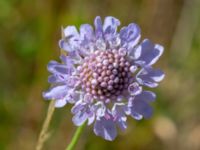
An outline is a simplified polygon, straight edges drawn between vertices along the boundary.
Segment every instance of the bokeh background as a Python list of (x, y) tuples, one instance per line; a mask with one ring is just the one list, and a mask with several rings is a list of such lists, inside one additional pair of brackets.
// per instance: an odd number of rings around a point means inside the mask
[[(60, 52), (58, 45), (58, 41), (61, 35), (60, 31), (61, 27), (74, 24), (78, 27), (81, 23), (93, 23), (95, 16), (99, 15), (103, 17), (110, 15), (117, 17), (121, 20), (122, 26), (132, 22), (139, 24), (142, 29), (142, 38), (147, 37), (153, 41), (164, 45), (165, 49), (164, 54), (155, 66), (161, 68), (166, 72), (166, 78), (157, 89), (152, 89), (158, 94), (157, 101), (152, 105), (155, 109), (153, 117), (149, 120), (136, 121), (131, 118), (128, 119), (128, 129), (124, 132), (119, 131), (119, 135), (114, 142), (108, 142), (94, 135), (91, 127), (87, 128), (81, 138), (77, 147), (78, 150), (176, 150), (200, 150), (200, 0), (64, 0), (0, 0), (0, 150), (33, 150), (35, 146), (48, 107), (49, 101), (43, 100), (41, 93), (48, 88), (47, 78), (49, 74), (46, 69), (47, 62), (53, 59), (58, 60)], [(71, 138), (76, 128), (72, 123), (70, 110), (71, 106), (67, 106), (61, 109), (56, 109), (50, 127), (50, 137), (44, 146), (44, 150), (63, 150)]]

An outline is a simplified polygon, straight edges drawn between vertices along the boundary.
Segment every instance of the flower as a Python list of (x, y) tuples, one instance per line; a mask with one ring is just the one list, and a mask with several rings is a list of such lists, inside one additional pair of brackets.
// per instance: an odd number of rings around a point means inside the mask
[(67, 55), (61, 55), (62, 64), (55, 61), (50, 61), (48, 65), (48, 69), (52, 74), (48, 80), (52, 85), (51, 89), (43, 93), (44, 99), (51, 99), (55, 100), (55, 107), (62, 107), (68, 103), (74, 104), (71, 111), (74, 115), (72, 119), (75, 125), (80, 126), (86, 121), (88, 125), (94, 124), (94, 133), (98, 136), (110, 141), (114, 140), (117, 134), (117, 126), (123, 130), (127, 129), (126, 121), (128, 116), (130, 116), (137, 120), (141, 120), (143, 118), (149, 118), (152, 114), (152, 109), (149, 104), (154, 101), (156, 96), (153, 92), (144, 90), (143, 87), (155, 88), (164, 77), (164, 73), (160, 70), (152, 67), (163, 53), (164, 48), (158, 44), (153, 44), (150, 40), (144, 39), (140, 44), (139, 42), (141, 35), (139, 25), (132, 23), (117, 32), (117, 28), (120, 24), (119, 20), (108, 15), (105, 19), (103, 24), (99, 16), (95, 18), (94, 23), (95, 28), (88, 24), (84, 24), (80, 26), (80, 32), (78, 32), (75, 26), (67, 26), (64, 30), (64, 37), (59, 42), (60, 48), (67, 52)]

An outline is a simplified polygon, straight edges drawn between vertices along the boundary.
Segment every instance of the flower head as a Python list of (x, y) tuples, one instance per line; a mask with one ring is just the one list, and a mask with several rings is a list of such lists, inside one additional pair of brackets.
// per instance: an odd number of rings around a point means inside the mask
[(52, 85), (52, 88), (48, 91), (43, 93), (44, 98), (56, 100), (55, 107), (62, 107), (68, 103), (74, 104), (71, 111), (74, 114), (73, 121), (75, 125), (80, 126), (87, 120), (88, 125), (94, 123), (94, 133), (97, 135), (102, 137), (107, 140), (114, 140), (117, 134), (116, 126), (123, 130), (127, 128), (126, 123), (127, 116), (130, 116), (137, 120), (144, 118), (149, 118), (152, 114), (152, 109), (149, 104), (154, 101), (156, 96), (153, 92), (144, 90), (143, 87), (155, 88), (164, 77), (164, 73), (158, 69), (153, 69), (152, 65), (159, 59), (163, 52), (163, 47), (158, 44), (153, 44), (150, 40), (146, 39), (139, 43), (140, 37), (140, 29), (138, 25), (132, 23), (117, 32), (117, 27), (121, 24), (118, 19), (108, 16), (105, 19), (103, 24), (100, 17), (96, 17), (94, 23), (95, 28), (88, 24), (81, 25), (79, 32), (77, 30), (75, 26), (69, 26), (64, 29), (64, 37), (59, 42), (60, 48), (67, 52), (67, 55), (61, 55), (62, 64), (55, 61), (50, 61), (48, 65), (48, 69), (52, 74), (48, 80)]

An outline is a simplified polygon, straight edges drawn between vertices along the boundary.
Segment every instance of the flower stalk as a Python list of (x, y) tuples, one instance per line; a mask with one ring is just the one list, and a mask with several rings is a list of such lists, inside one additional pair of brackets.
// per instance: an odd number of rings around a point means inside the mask
[(52, 100), (49, 105), (46, 117), (41, 130), (38, 140), (36, 147), (36, 150), (42, 150), (44, 144), (47, 139), (49, 138), (50, 134), (48, 132), (49, 125), (52, 119), (53, 114), (55, 109), (54, 104), (55, 106), (55, 102), (56, 101)]
[(78, 127), (71, 141), (67, 147), (66, 150), (73, 150), (75, 147), (77, 143), (79, 138), (80, 138), (80, 136), (84, 129), (86, 125), (86, 122), (85, 122), (80, 126)]

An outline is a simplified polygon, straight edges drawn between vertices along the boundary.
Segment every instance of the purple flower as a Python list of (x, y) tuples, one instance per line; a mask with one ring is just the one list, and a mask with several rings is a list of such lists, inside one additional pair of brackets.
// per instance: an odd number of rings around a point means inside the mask
[(68, 103), (74, 104), (71, 111), (74, 115), (72, 119), (75, 125), (80, 126), (87, 120), (88, 125), (94, 123), (94, 133), (110, 141), (114, 140), (117, 135), (117, 127), (118, 127), (125, 131), (127, 116), (129, 115), (135, 119), (138, 120), (151, 117), (152, 113), (152, 109), (149, 104), (154, 101), (156, 96), (153, 92), (144, 90), (143, 87), (148, 87), (152, 88), (157, 87), (159, 82), (164, 78), (164, 74), (161, 70), (152, 68), (152, 66), (159, 58), (162, 54), (164, 48), (158, 44), (153, 44), (150, 40), (146, 39), (139, 43), (141, 35), (139, 26), (133, 23), (132, 23), (122, 28), (118, 33), (117, 28), (120, 24), (119, 20), (110, 16), (105, 18), (104, 23), (102, 23), (101, 17), (96, 17), (94, 23), (94, 28), (88, 24), (81, 25), (79, 32), (77, 30), (75, 26), (69, 26), (64, 29), (64, 37), (59, 42), (60, 48), (67, 52), (67, 56), (63, 55), (60, 57), (62, 64), (52, 60), (48, 65), (48, 70), (52, 73), (48, 81), (52, 84), (52, 88), (48, 91), (43, 93), (44, 99), (51, 99), (56, 100), (55, 107), (62, 107)]

